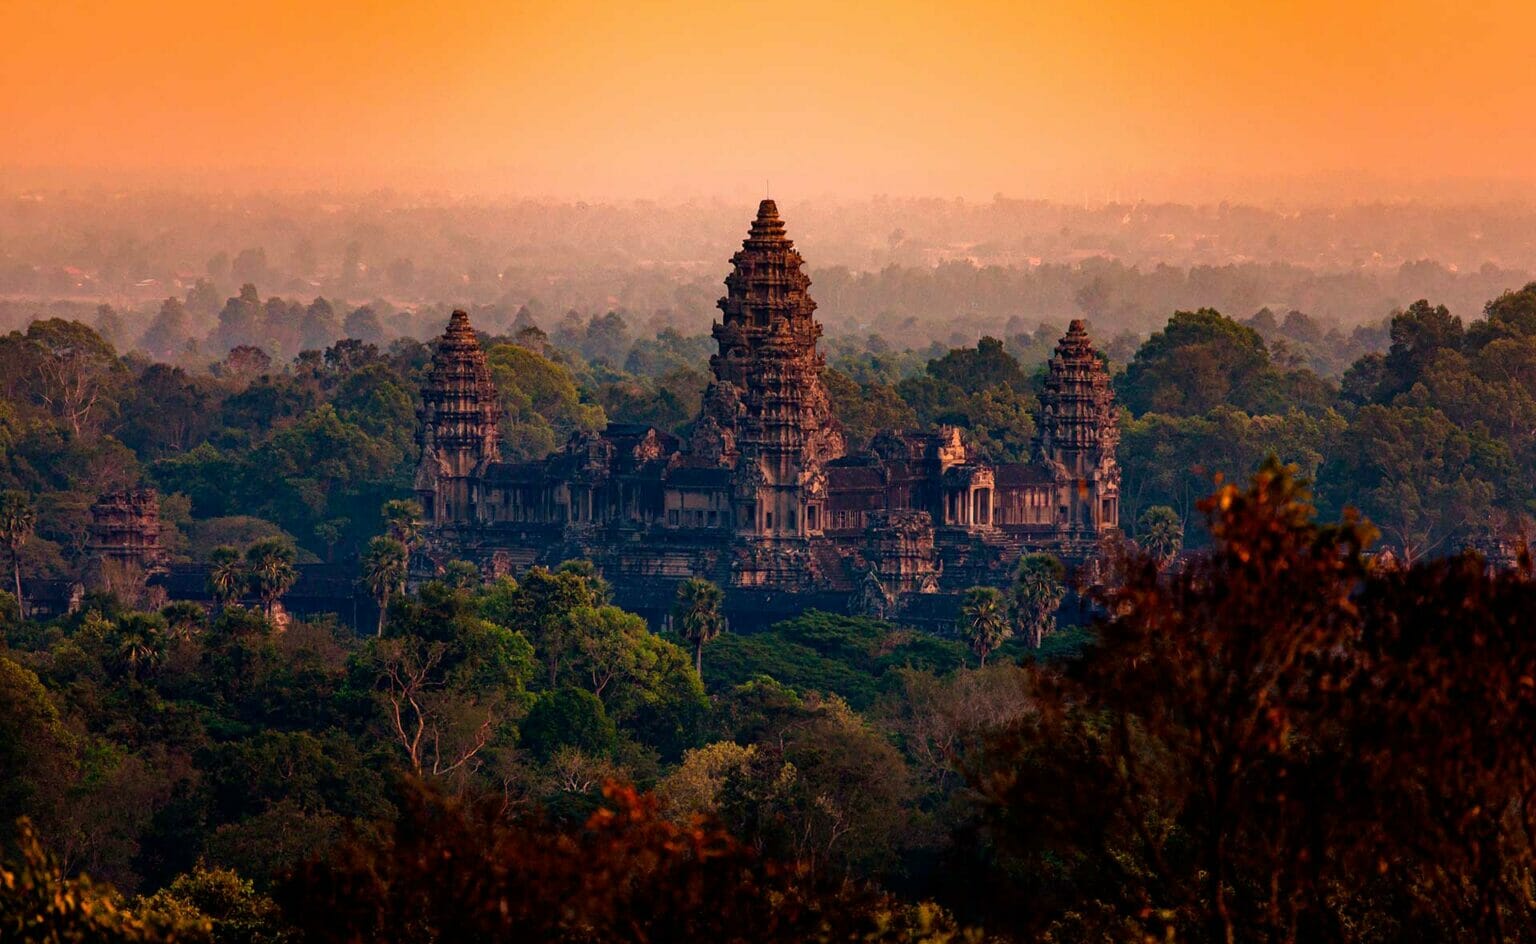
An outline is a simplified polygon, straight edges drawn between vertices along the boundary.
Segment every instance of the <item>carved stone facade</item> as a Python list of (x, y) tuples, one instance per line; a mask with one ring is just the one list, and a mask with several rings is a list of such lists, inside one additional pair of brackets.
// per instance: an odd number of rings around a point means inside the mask
[(1023, 550), (1048, 549), (1071, 561), (1087, 559), (1118, 520), (1117, 425), (1108, 378), (1080, 321), (1074, 321), (1050, 361), (1031, 462), (999, 464), (983, 461), (952, 426), (930, 432), (888, 431), (877, 435), (868, 453), (851, 456), (821, 380), (824, 367), (809, 280), (773, 200), (764, 200), (733, 263), (712, 335), (718, 346), (701, 412), (686, 443), (650, 427), (614, 423), (599, 435), (577, 434), (561, 451), (539, 462), (505, 463), (499, 457), (498, 402), (484, 354), (464, 312), (455, 312), (437, 349), (423, 398), (417, 490), (428, 520), (426, 566), (459, 556), (494, 575), (577, 557), (591, 558), (614, 585), (621, 602), (667, 598), (676, 579), (699, 575), (740, 591), (836, 596), (856, 610), (898, 614), (906, 597), (1005, 581)]
[(162, 544), (158, 494), (150, 488), (133, 488), (102, 493), (90, 508), (91, 523), (85, 586), (114, 593), (138, 605), (157, 606), (163, 595), (148, 593), (148, 580), (167, 572), (169, 556)]
[(91, 523), (89, 552), (91, 559), (103, 565), (131, 569), (146, 575), (165, 570), (168, 560), (167, 551), (162, 547), (158, 495), (153, 489), (137, 488), (103, 493), (90, 508)]
[(414, 483), (428, 525), (450, 525), (456, 522), (477, 520), (473, 484), (499, 457), (501, 406), (483, 350), (465, 312), (455, 310), (445, 333), (439, 340), (418, 413), (421, 455)]

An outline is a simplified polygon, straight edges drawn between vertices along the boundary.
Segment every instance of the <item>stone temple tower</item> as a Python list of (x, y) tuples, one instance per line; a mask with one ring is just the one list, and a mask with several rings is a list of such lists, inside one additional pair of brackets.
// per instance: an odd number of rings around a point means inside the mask
[(91, 522), (89, 552), (97, 573), (94, 577), (109, 579), (113, 568), (137, 572), (140, 576), (164, 571), (168, 562), (168, 554), (161, 544), (161, 528), (158, 494), (151, 488), (130, 488), (101, 494), (90, 509)]
[(773, 200), (763, 200), (725, 283), (728, 292), (718, 303), (723, 318), (712, 327), (719, 349), (710, 362), (713, 376), (693, 439), (694, 460), (734, 469), (733, 503), (737, 512), (736, 534), (755, 548), (747, 557), (763, 559), (741, 571), (741, 583), (783, 583), (763, 570), (778, 567), (768, 559), (796, 555), (793, 546), (821, 533), (826, 523), (826, 462), (844, 455), (845, 441), (820, 378), (825, 362), (815, 346), (823, 330), (814, 317), (815, 303), (808, 294), (810, 282)]
[(422, 449), (414, 486), (428, 525), (449, 526), (474, 522), (477, 515), (474, 482), (489, 464), (500, 459), (498, 424), (502, 411), (484, 352), (464, 310), (455, 310), (438, 345), (422, 395), (418, 441)]
[(1118, 525), (1120, 471), (1114, 455), (1119, 438), (1118, 418), (1108, 374), (1094, 351), (1083, 321), (1072, 320), (1048, 364), (1048, 373), (1042, 393), (1034, 448), (1036, 459), (1050, 470), (1057, 484), (1057, 523), (1061, 538), (1089, 543)]

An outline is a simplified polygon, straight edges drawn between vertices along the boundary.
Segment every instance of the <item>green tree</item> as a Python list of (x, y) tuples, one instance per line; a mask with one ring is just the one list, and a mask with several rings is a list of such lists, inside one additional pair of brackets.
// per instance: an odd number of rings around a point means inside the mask
[(362, 561), (363, 579), (379, 608), (379, 612), (376, 635), (382, 637), (385, 628), (389, 603), (393, 595), (404, 591), (406, 581), (408, 553), (405, 544), (392, 537), (381, 536), (371, 539)]
[[(6, 772), (0, 778), (0, 836), (11, 837), (11, 826), (19, 816), (29, 816), (51, 836), (62, 832), (61, 822), (66, 817), (61, 805), (78, 799), (79, 739), (62, 720), (59, 708), (36, 673), (0, 653), (0, 770)], [(75, 651), (88, 658), (78, 645)]]
[(169, 296), (162, 304), (156, 316), (145, 332), (140, 342), (141, 346), (153, 356), (163, 359), (170, 358), (181, 351), (190, 335), (186, 308), (180, 300)]
[(1174, 509), (1165, 505), (1155, 505), (1147, 508), (1137, 520), (1136, 537), (1137, 544), (1157, 561), (1160, 567), (1166, 567), (1177, 557), (1183, 547), (1184, 531), (1182, 521)]
[(704, 578), (689, 578), (679, 584), (673, 610), (673, 621), (678, 635), (694, 649), (695, 671), (702, 677), (702, 654), (704, 646), (719, 635), (725, 628), (725, 619), (721, 611), (723, 593), (719, 587)]
[(997, 649), (1011, 634), (1005, 598), (1001, 591), (991, 587), (975, 586), (965, 591), (960, 609), (958, 627), (960, 636), (978, 657), (981, 665), (985, 666), (988, 655)]
[(209, 556), (209, 589), (218, 607), (222, 609), (227, 607), (242, 596), (246, 590), (248, 577), (245, 565), (239, 551), (231, 546), (223, 545), (213, 549)]
[(1010, 592), (1009, 606), (1013, 629), (1033, 648), (1039, 648), (1045, 636), (1054, 630), (1055, 615), (1065, 594), (1065, 569), (1061, 561), (1053, 555), (1045, 553), (1032, 553), (1021, 556)]
[(1420, 299), (1404, 310), (1394, 313), (1391, 324), (1391, 345), (1385, 357), (1382, 386), (1376, 391), (1375, 400), (1379, 403), (1390, 403), (1395, 396), (1410, 389), (1440, 351), (1460, 349), (1464, 336), (1464, 329), (1460, 318), (1452, 315), (1444, 305), (1433, 306), (1426, 300)]
[(33, 355), (31, 366), (35, 380), (34, 395), (78, 437), (89, 428), (93, 419), (98, 418), (112, 406), (109, 397), (109, 375), (120, 371), (116, 353), (111, 344), (85, 324), (56, 318), (32, 322), (25, 335), (26, 346)]
[(153, 673), (160, 664), (164, 651), (165, 628), (163, 618), (134, 613), (125, 616), (118, 622), (115, 633), (115, 660), (119, 668), (127, 677), (136, 680)]
[(290, 939), (290, 931), (275, 902), (269, 896), (257, 892), (253, 882), (228, 869), (199, 866), (190, 872), (179, 875), (167, 886), (136, 902), (136, 909), (145, 914), (188, 923), (209, 923), (213, 944), (283, 944)]
[[(600, 406), (585, 404), (568, 368), (516, 344), (498, 344), (487, 350), (487, 356), (505, 411), (503, 439), (512, 451), (510, 458), (540, 459), (557, 443), (565, 440), (574, 431), (594, 432), (603, 428), (607, 420)], [(529, 436), (527, 444), (520, 438)]]
[(1348, 448), (1338, 451), (1319, 476), (1334, 507), (1358, 506), (1411, 563), (1470, 535), (1477, 526), (1487, 521), (1496, 495), (1495, 470), (1509, 463), (1507, 447), (1488, 440), (1484, 431), (1459, 426), (1437, 408), (1369, 405), (1358, 411), (1349, 426)]
[(455, 559), (447, 562), (443, 567), (438, 580), (455, 590), (470, 591), (482, 586), (483, 580), (479, 567), (469, 560)]
[(424, 585), (416, 596), (401, 598), (392, 612), (389, 636), (371, 641), (353, 660), (354, 679), (373, 688), (382, 735), (400, 749), (412, 770), (422, 775), (453, 776), (462, 785), (493, 756), (511, 749), (517, 722), (527, 707), (526, 685), (536, 672), (533, 651), (522, 634), (479, 617), (471, 596), (434, 581)]
[(56, 858), (46, 850), (28, 821), (22, 820), (14, 853), (0, 862), (0, 938), (16, 944), (178, 944), (211, 941), (211, 924), (204, 916), (172, 915), (148, 909), (136, 913), (125, 908), (113, 888), (96, 883), (86, 876), (70, 876)]
[(543, 567), (534, 567), (524, 574), (523, 579), (513, 587), (498, 584), (481, 603), (488, 608), (486, 616), (524, 633), (532, 643), (547, 671), (547, 686), (552, 689), (558, 686), (560, 670), (574, 648), (573, 625), (569, 615), (578, 608), (598, 605), (597, 593), (588, 580), (579, 574), (568, 571), (553, 572)]
[(982, 337), (975, 348), (959, 348), (951, 350), (944, 357), (928, 362), (927, 373), (941, 382), (952, 384), (968, 394), (975, 394), (998, 386), (1009, 385), (1016, 393), (1028, 390), (1028, 382), (1016, 359), (1008, 353), (1002, 341), (992, 337)]
[(264, 613), (269, 620), (275, 617), (277, 605), (284, 594), (291, 588), (298, 578), (296, 551), (289, 542), (279, 539), (267, 539), (251, 545), (246, 551), (245, 560), (251, 586), (261, 603)]
[(1163, 329), (1153, 333), (1138, 351), (1115, 387), (1123, 403), (1136, 415), (1151, 412), (1187, 415), (1204, 413), (1225, 402), (1242, 404), (1245, 388), (1269, 368), (1269, 356), (1263, 340), (1257, 332), (1228, 318), (1213, 309), (1175, 312)]
[(381, 514), (385, 523), (388, 537), (402, 544), (408, 552), (412, 549), (420, 538), (424, 515), (421, 505), (415, 499), (391, 499), (382, 505)]
[(613, 683), (635, 676), (640, 670), (639, 661), (641, 640), (650, 634), (643, 618), (614, 606), (609, 605), (598, 607), (584, 607), (573, 610), (570, 616), (583, 670), (589, 679), (591, 691), (601, 699)]
[(17, 602), (24, 608), (24, 598), (21, 578), (20, 553), (22, 548), (35, 532), (37, 521), (37, 515), (26, 494), (16, 490), (8, 490), (0, 494), (0, 540), (4, 542), (10, 553), (14, 592)]
[(522, 742), (541, 760), (549, 760), (561, 747), (573, 747), (588, 755), (603, 757), (611, 756), (618, 742), (616, 725), (608, 716), (600, 698), (585, 689), (566, 687), (541, 694), (530, 709), (521, 727)]

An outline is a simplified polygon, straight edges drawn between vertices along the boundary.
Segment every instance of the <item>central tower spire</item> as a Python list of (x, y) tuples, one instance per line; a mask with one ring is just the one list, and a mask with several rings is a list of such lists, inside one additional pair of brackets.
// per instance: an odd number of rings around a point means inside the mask
[(717, 302), (723, 318), (712, 326), (718, 351), (710, 360), (713, 377), (693, 439), (695, 460), (734, 468), (738, 532), (754, 542), (795, 541), (820, 533), (824, 525), (825, 463), (844, 454), (845, 442), (820, 376), (826, 364), (816, 345), (823, 331), (814, 316), (816, 304), (809, 294), (810, 278), (802, 271), (804, 260), (787, 235), (775, 201), (764, 198), (725, 280), (727, 294)]
[(816, 304), (809, 294), (810, 279), (802, 270), (804, 260), (788, 236), (774, 200), (764, 198), (740, 251), (732, 256), (733, 269), (726, 279), (727, 295), (717, 302), (724, 320), (714, 326), (713, 335), (720, 348), (710, 365), (716, 377), (746, 389), (755, 356), (773, 336), (817, 360), (817, 385), (821, 363), (814, 347), (823, 330), (814, 318)]

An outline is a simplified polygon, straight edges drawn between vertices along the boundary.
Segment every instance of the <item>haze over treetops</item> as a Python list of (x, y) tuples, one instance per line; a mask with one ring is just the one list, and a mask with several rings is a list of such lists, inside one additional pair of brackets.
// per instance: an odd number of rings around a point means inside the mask
[(1253, 5), (1214, 2), (1043, 4), (600, 2), (582, 4), (297, 2), (90, 4), (14, 0), (0, 6), (0, 34), (9, 38), (0, 74), (0, 181), (14, 186), (95, 183), (191, 187), (389, 187), (567, 198), (757, 196), (767, 180), (779, 193), (1160, 198), (1208, 199), (1307, 194), (1349, 199), (1486, 187), (1521, 196), (1536, 179), (1536, 164), (1511, 158), (1536, 148), (1535, 83), (1525, 43), (1536, 23), (1536, 8), (1510, 0), (1464, 6), (1437, 2)]

